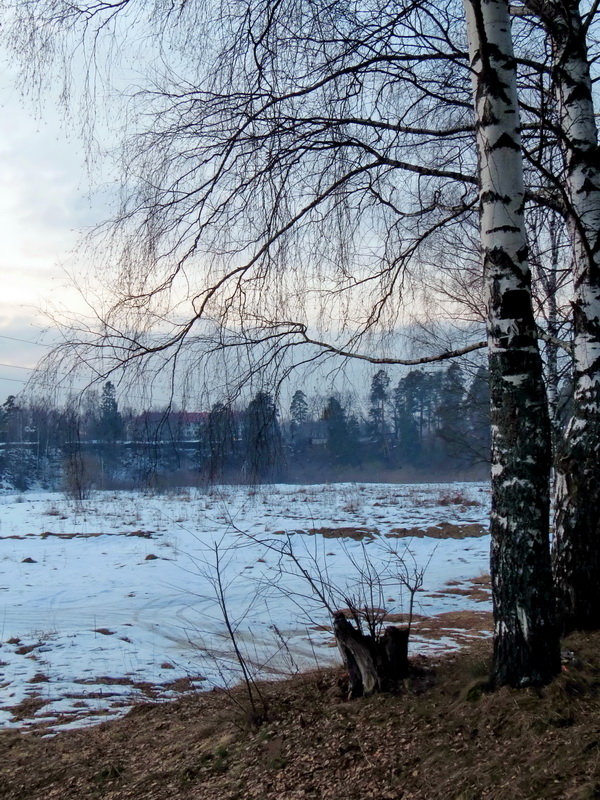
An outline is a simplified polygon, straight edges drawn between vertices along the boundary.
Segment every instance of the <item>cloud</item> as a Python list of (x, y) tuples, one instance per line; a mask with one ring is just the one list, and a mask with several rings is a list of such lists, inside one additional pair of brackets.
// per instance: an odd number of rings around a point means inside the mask
[(83, 232), (106, 216), (108, 199), (105, 191), (89, 193), (89, 178), (83, 145), (66, 130), (60, 110), (49, 105), (37, 117), (18, 92), (15, 72), (11, 73), (10, 64), (4, 64), (0, 82), (0, 109), (4, 122), (0, 136), (0, 274), (0, 315), (5, 324), (18, 328), (21, 320), (38, 327), (42, 324), (40, 310), (55, 306), (64, 306), (75, 312), (80, 301), (76, 292), (69, 289), (64, 269), (69, 266)]

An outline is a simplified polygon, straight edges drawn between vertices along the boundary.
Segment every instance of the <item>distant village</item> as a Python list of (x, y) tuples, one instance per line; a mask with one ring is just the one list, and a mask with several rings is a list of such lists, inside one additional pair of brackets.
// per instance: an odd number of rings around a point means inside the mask
[(288, 407), (283, 408), (271, 393), (260, 390), (244, 405), (221, 402), (202, 412), (168, 408), (137, 412), (121, 405), (116, 386), (110, 380), (78, 406), (55, 407), (9, 396), (0, 409), (0, 474), (3, 487), (21, 490), (38, 487), (81, 494), (93, 488), (131, 488), (193, 485), (203, 482), (274, 482), (437, 478), (482, 470), (489, 457), (489, 392), (487, 370), (481, 366), (470, 373), (455, 363), (446, 369), (433, 372), (412, 369), (393, 386), (386, 370), (376, 372), (362, 403), (349, 396), (310, 397), (297, 388)]

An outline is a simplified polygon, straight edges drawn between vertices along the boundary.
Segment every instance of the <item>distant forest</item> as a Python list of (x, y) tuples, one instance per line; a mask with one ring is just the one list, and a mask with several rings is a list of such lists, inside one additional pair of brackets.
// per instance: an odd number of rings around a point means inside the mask
[(489, 457), (490, 436), (488, 371), (483, 365), (469, 374), (456, 362), (443, 371), (411, 370), (393, 386), (388, 371), (380, 370), (372, 378), (369, 392), (360, 405), (336, 393), (324, 398), (311, 397), (298, 387), (288, 408), (281, 408), (271, 393), (259, 390), (245, 406), (221, 402), (204, 411), (179, 411), (168, 408), (140, 413), (120, 408), (115, 385), (110, 381), (78, 407), (57, 408), (9, 396), (0, 409), (0, 479), (3, 487), (23, 490), (30, 488), (62, 489), (80, 496), (91, 488), (120, 488), (165, 487), (206, 482), (303, 482), (352, 479), (379, 480), (387, 478), (447, 476), (485, 464)]

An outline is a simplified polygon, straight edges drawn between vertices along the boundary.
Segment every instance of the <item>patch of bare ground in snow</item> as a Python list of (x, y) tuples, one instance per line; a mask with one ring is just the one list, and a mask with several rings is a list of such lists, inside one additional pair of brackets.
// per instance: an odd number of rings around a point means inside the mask
[[(489, 529), (478, 523), (458, 523), (443, 522), (426, 528), (416, 527), (406, 528), (398, 527), (392, 528), (383, 535), (387, 538), (420, 538), (427, 537), (439, 539), (460, 539), (481, 537), (489, 533)], [(366, 539), (373, 539), (381, 533), (377, 528), (355, 526), (347, 526), (338, 528), (328, 527), (274, 531), (274, 535), (292, 535), (297, 534), (320, 535), (326, 538), (348, 538), (358, 541)]]
[(43, 540), (50, 538), (54, 538), (63, 540), (82, 539), (90, 539), (108, 536), (120, 536), (150, 539), (154, 538), (154, 531), (149, 531), (138, 530), (126, 532), (91, 532), (83, 533), (79, 532), (67, 533), (44, 531), (39, 534), (36, 533), (16, 534), (5, 536), (0, 536), (0, 540), (6, 540), (10, 539), (17, 540), (24, 540), (30, 538), (39, 538)]
[(33, 692), (28, 695), (16, 705), (6, 707), (6, 709), (12, 713), (14, 721), (24, 720), (32, 717), (50, 701), (41, 697), (38, 692)]
[(68, 731), (51, 738), (11, 731), (0, 733), (0, 796), (5, 800), (223, 800), (299, 800), (303, 798), (346, 800), (541, 800), (591, 800), (600, 794), (600, 634), (570, 636), (563, 672), (550, 686), (540, 689), (485, 691), (485, 680), (490, 652), (490, 642), (478, 641), (460, 653), (436, 659), (419, 658), (402, 694), (346, 702), (343, 673), (332, 670), (261, 685), (269, 704), (268, 720), (258, 728), (250, 728), (242, 708), (245, 702), (243, 691), (198, 693), (170, 703), (138, 705), (124, 718), (83, 730)]
[(444, 589), (439, 592), (431, 594), (431, 597), (441, 597), (449, 595), (458, 595), (479, 602), (490, 602), (491, 598), (491, 580), (489, 575), (482, 575), (478, 577), (462, 581), (448, 581)]
[(414, 634), (429, 641), (435, 640), (450, 639), (458, 645), (465, 645), (475, 637), (492, 634), (493, 626), (493, 616), (491, 611), (479, 611), (463, 610), (465, 611), (445, 612), (418, 622), (414, 627)]
[(332, 539), (347, 538), (357, 541), (361, 541), (365, 539), (374, 539), (379, 533), (378, 529), (362, 527), (347, 526), (338, 528), (327, 527), (304, 529), (288, 530), (290, 531), (282, 530), (273, 531), (274, 535), (288, 535), (301, 534), (314, 536), (315, 535), (320, 535), (324, 538)]
[[(489, 635), (493, 629), (493, 617), (491, 611), (485, 611), (461, 610), (441, 613), (437, 615), (429, 617), (418, 615), (413, 615), (411, 629), (413, 635), (428, 640), (450, 639), (458, 644), (463, 644), (469, 641), (475, 636)], [(391, 614), (386, 617), (386, 621), (395, 624), (408, 624), (408, 614)]]
[(392, 528), (389, 532), (384, 535), (388, 538), (401, 538), (414, 537), (418, 538), (427, 537), (441, 539), (460, 539), (485, 536), (489, 533), (489, 529), (478, 523), (457, 523), (441, 522), (441, 523), (425, 528), (414, 527), (410, 528)]
[[(129, 686), (141, 692), (151, 699), (162, 699), (167, 692), (185, 693), (195, 690), (199, 684), (206, 680), (203, 675), (179, 677), (174, 680), (157, 683), (136, 680), (126, 677), (101, 676), (92, 678), (77, 679), (73, 682), (79, 685), (102, 686)], [(81, 695), (80, 699), (87, 699), (94, 696), (93, 692)], [(107, 696), (104, 687), (97, 697)]]

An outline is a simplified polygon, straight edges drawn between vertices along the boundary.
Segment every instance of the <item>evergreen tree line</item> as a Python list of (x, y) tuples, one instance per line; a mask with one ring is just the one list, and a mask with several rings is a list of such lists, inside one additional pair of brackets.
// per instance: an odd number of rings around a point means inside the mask
[(281, 408), (271, 393), (259, 390), (243, 408), (219, 401), (207, 411), (187, 412), (168, 409), (139, 413), (119, 408), (115, 384), (106, 382), (100, 394), (92, 394), (76, 408), (71, 404), (61, 409), (9, 396), (0, 409), (0, 478), (3, 484), (22, 490), (35, 486), (54, 489), (80, 483), (96, 487), (189, 483), (204, 479), (211, 481), (331, 480), (348, 473), (367, 479), (389, 469), (449, 470), (486, 462), (490, 453), (489, 384), (487, 370), (483, 365), (470, 375), (456, 362), (444, 370), (426, 371), (418, 368), (405, 373), (394, 386), (388, 372), (381, 369), (374, 375), (363, 403), (334, 393), (327, 397), (309, 397), (301, 388), (295, 391), (288, 409)]

